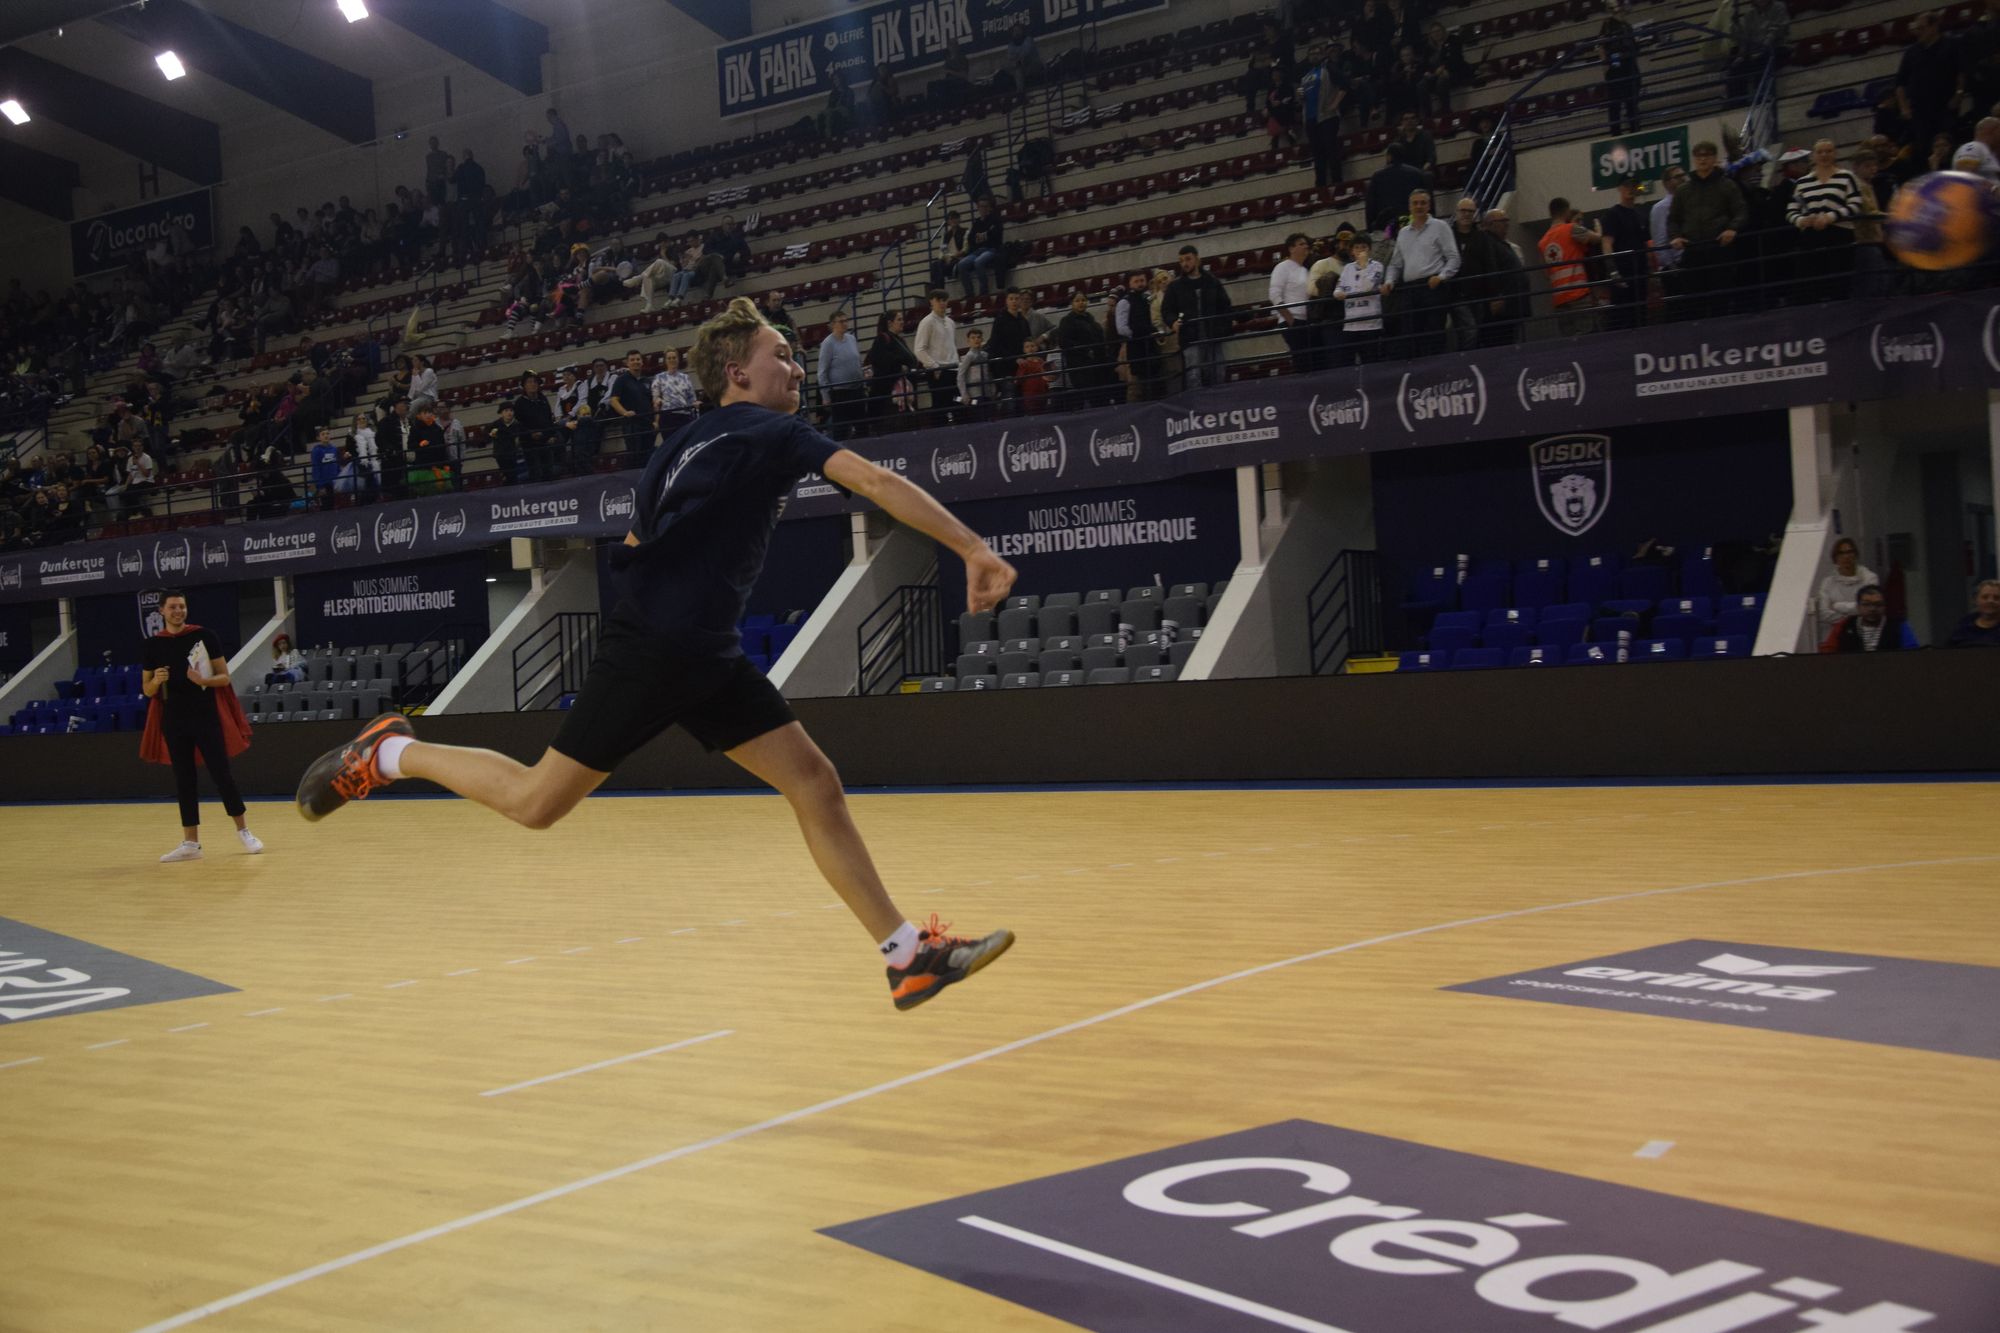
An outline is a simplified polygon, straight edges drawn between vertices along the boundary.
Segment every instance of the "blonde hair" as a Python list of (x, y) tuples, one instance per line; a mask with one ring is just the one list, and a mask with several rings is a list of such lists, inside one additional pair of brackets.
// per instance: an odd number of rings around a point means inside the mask
[(743, 363), (748, 357), (755, 338), (761, 330), (772, 327), (750, 298), (740, 296), (730, 301), (726, 309), (700, 326), (687, 361), (699, 386), (711, 402), (720, 404), (729, 385), (726, 367), (730, 362)]

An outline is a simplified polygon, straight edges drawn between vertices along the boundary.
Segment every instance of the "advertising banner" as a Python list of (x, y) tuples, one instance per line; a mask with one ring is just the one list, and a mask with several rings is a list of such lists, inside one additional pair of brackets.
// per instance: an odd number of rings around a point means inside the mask
[(78, 278), (124, 267), (130, 259), (144, 251), (156, 240), (179, 228), (187, 233), (187, 250), (210, 248), (214, 242), (212, 193), (205, 189), (168, 198), (152, 200), (70, 224), (73, 275)]
[[(950, 42), (956, 41), (968, 56), (1003, 49), (1023, 19), (1037, 40), (1071, 31), (1086, 22), (1102, 23), (1167, 8), (1169, 0), (881, 0), (818, 20), (795, 24), (716, 48), (719, 111), (725, 118), (810, 99), (824, 100), (837, 72), (853, 87), (873, 81), (876, 69), (886, 69), (899, 76), (941, 65)], [(1043, 50), (1043, 60), (1053, 59), (1055, 52)]]
[(342, 647), (412, 642), (446, 625), (481, 627), (482, 633), (489, 625), (485, 554), (476, 552), (442, 559), (300, 575), (295, 582), (295, 641), (302, 646), (332, 645)]
[(31, 642), (33, 606), (26, 603), (0, 604), (0, 671), (12, 672), (26, 665), (33, 656), (35, 650)]

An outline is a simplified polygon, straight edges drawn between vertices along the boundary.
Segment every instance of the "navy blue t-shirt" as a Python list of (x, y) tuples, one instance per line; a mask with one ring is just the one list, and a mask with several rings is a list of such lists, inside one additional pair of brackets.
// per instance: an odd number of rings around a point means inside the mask
[(652, 457), (639, 484), (634, 532), (640, 544), (615, 548), (611, 563), (624, 574), (623, 607), (653, 633), (706, 657), (740, 654), (738, 624), (764, 563), (771, 535), (797, 479), (818, 470), (842, 447), (798, 418), (740, 402), (712, 411), (681, 429)]

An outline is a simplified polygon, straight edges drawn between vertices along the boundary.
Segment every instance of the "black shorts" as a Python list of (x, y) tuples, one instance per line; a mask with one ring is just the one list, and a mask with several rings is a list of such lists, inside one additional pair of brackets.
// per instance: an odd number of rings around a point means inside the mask
[(680, 725), (709, 751), (727, 751), (796, 720), (782, 694), (744, 656), (702, 657), (655, 636), (620, 614), (607, 619), (590, 671), (551, 748), (594, 771), (607, 772), (673, 725)]

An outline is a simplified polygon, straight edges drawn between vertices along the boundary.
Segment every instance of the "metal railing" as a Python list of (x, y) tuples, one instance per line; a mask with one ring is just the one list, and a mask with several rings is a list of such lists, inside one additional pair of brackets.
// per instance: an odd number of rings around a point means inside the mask
[(410, 649), (392, 663), (391, 679), (397, 682), (395, 695), (397, 706), (404, 709), (422, 707), (435, 700), (464, 664), (470, 650), (484, 640), (488, 633), (487, 625), (469, 621), (456, 621), (439, 624), (418, 638)]
[(1377, 553), (1371, 550), (1343, 550), (1333, 558), (1306, 597), (1310, 674), (1317, 675), (1337, 673), (1351, 656), (1379, 653), (1385, 642)]
[(563, 697), (580, 690), (596, 654), (600, 620), (597, 612), (559, 612), (552, 616), (513, 649), (512, 660), (515, 711), (534, 711), (555, 707)]
[(943, 674), (945, 658), (944, 631), (940, 588), (935, 583), (900, 585), (863, 620), (857, 631), (857, 663), (856, 694), (863, 696), (891, 692), (905, 680)]

